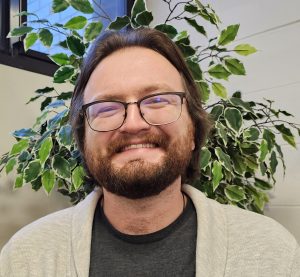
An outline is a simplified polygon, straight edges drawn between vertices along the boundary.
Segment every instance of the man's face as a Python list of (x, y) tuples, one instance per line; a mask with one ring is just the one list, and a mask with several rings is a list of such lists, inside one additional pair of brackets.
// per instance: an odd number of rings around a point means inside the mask
[[(84, 156), (89, 170), (98, 183), (107, 190), (118, 195), (133, 199), (146, 197), (159, 194), (163, 190), (176, 181), (180, 182), (180, 175), (184, 174), (191, 157), (191, 153), (194, 148), (194, 129), (184, 100), (181, 116), (178, 120), (168, 125), (152, 126), (145, 122), (141, 116), (136, 104), (128, 106), (126, 119), (123, 125), (117, 130), (106, 132), (97, 132), (92, 130), (86, 122), (85, 127)], [(174, 66), (163, 56), (152, 50), (140, 47), (132, 47), (117, 51), (105, 58), (94, 70), (87, 84), (84, 94), (84, 104), (99, 100), (118, 100), (128, 102), (134, 102), (147, 95), (163, 92), (183, 92), (184, 89), (181, 76)]]

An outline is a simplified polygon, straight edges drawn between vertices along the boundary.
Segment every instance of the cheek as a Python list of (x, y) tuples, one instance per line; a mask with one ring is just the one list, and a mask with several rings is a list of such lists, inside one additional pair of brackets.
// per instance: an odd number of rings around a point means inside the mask
[(88, 153), (93, 154), (97, 153), (101, 155), (104, 155), (106, 152), (106, 150), (110, 140), (109, 136), (105, 133), (99, 133), (94, 131), (90, 129), (91, 130), (86, 130), (85, 141), (85, 149), (86, 149)]

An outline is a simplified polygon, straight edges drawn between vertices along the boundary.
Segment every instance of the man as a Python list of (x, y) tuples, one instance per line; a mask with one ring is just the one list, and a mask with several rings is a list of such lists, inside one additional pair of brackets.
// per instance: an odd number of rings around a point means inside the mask
[(95, 42), (86, 59), (72, 99), (70, 116), (75, 138), (83, 158), (89, 180), (99, 187), (83, 201), (76, 206), (45, 217), (22, 229), (9, 242), (2, 251), (0, 261), (0, 276), (231, 276), (300, 276), (300, 250), (296, 240), (281, 226), (269, 218), (231, 206), (225, 206), (207, 198), (200, 192), (185, 183), (189, 183), (197, 176), (199, 152), (209, 128), (208, 118), (202, 108), (197, 89), (180, 53), (172, 41), (159, 31), (147, 29), (139, 29), (134, 31), (110, 33)]

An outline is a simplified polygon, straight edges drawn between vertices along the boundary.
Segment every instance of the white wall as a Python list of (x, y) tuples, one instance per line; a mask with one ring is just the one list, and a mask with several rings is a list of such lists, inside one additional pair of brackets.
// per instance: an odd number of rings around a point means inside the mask
[[(2, 65), (0, 65), (0, 135), (0, 155), (9, 151), (12, 145), (15, 141), (10, 134), (13, 131), (24, 127), (28, 128), (32, 126), (36, 118), (39, 114), (39, 104), (34, 104), (24, 105), (33, 96), (33, 92), (37, 89), (52, 85), (51, 78), (38, 74)], [(47, 197), (42, 188), (39, 192), (33, 191), (29, 185), (25, 185), (23, 188), (16, 191), (12, 191), (14, 175), (5, 176), (3, 173), (0, 179), (0, 249), (7, 240), (20, 228), (36, 219), (52, 212), (63, 208), (69, 206), (68, 199), (55, 192), (52, 193), (51, 197)]]
[[(237, 90), (241, 90), (245, 99), (258, 101), (267, 98), (276, 101), (276, 106), (287, 110), (295, 115), (293, 122), (300, 123), (300, 76), (299, 72), (300, 64), (300, 38), (299, 34), (300, 26), (300, 1), (296, 0), (283, 1), (279, 0), (254, 0), (250, 1), (232, 0), (221, 0), (207, 1), (201, 3), (210, 3), (220, 17), (224, 26), (240, 23), (240, 30), (236, 43), (251, 43), (260, 51), (243, 59), (247, 72), (247, 76), (231, 78), (229, 83), (224, 83), (231, 93)], [(271, 193), (271, 201), (266, 209), (265, 214), (277, 220), (293, 233), (300, 243), (300, 169), (300, 151), (294, 149), (282, 142), (287, 166), (286, 176), (284, 178), (281, 170), (277, 175), (277, 185)], [(166, 17), (166, 4), (156, 1), (147, 0), (148, 8), (154, 12), (157, 22)], [(191, 30), (192, 36), (192, 41), (201, 41), (201, 37)], [(187, 25), (180, 23), (175, 23), (176, 27), (184, 29)], [(298, 149), (300, 140), (297, 137)]]

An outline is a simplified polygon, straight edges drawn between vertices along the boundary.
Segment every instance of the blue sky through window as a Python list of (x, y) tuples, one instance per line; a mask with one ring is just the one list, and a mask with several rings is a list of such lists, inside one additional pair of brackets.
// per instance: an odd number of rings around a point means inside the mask
[[(52, 24), (57, 23), (64, 24), (71, 18), (78, 15), (83, 15), (90, 21), (88, 22), (101, 20), (105, 29), (108, 25), (110, 21), (103, 17), (108, 17), (113, 20), (118, 16), (126, 14), (126, 1), (122, 0), (90, 0), (91, 4), (92, 4), (95, 11), (93, 14), (82, 14), (78, 11), (69, 6), (65, 11), (58, 13), (54, 13), (51, 11), (52, 1), (54, 0), (27, 0), (27, 11), (38, 15), (40, 19), (48, 19)], [(58, 42), (64, 40), (65, 36), (55, 31), (52, 31), (54, 36), (53, 41), (51, 48), (46, 47), (40, 42), (38, 42), (30, 49), (47, 54), (52, 54), (60, 52), (67, 52), (66, 50), (58, 45)], [(36, 28), (40, 28), (45, 27), (40, 23), (30, 23), (29, 21), (28, 25)], [(32, 16), (28, 16), (28, 21), (36, 20), (36, 17)], [(77, 31), (82, 34), (81, 30)]]

